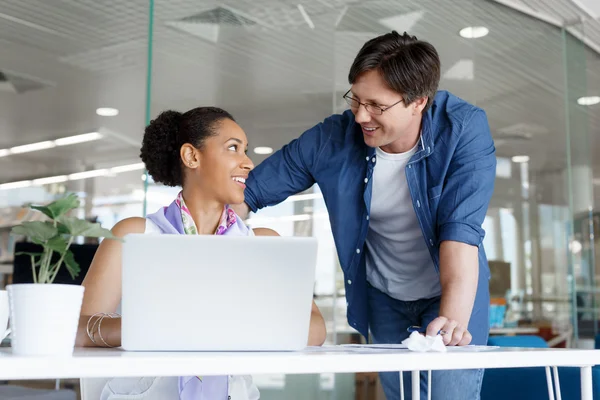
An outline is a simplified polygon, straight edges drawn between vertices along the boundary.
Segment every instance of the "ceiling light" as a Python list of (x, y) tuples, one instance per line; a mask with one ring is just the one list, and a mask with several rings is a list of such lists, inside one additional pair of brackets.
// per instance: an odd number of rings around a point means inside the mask
[(145, 164), (143, 163), (136, 163), (134, 164), (124, 165), (111, 168), (110, 169), (110, 173), (115, 174), (126, 172), (141, 170), (145, 169)]
[(577, 103), (580, 105), (588, 106), (595, 105), (600, 103), (600, 96), (585, 96), (578, 99), (577, 98)]
[(39, 178), (32, 180), (5, 183), (0, 185), (0, 190), (4, 189), (8, 189), (28, 187), (33, 185), (38, 186), (55, 183), (65, 182), (71, 180), (78, 180), (99, 177), (115, 176), (119, 173), (144, 169), (144, 163), (136, 163), (133, 164), (118, 166), (110, 168), (93, 170), (70, 174), (71, 175), (62, 175), (49, 177)]
[(481, 26), (469, 26), (471, 27), (466, 27), (462, 29), (459, 31), (459, 35), (464, 38), (470, 39), (474, 39), (479, 38), (486, 36), (489, 32), (489, 29), (485, 27)]
[(23, 188), (28, 187), (32, 185), (32, 181), (26, 180), (28, 181), (22, 181), (0, 184), (0, 189), (10, 189)]
[(77, 180), (91, 178), (96, 177), (105, 176), (109, 174), (109, 170), (105, 169), (99, 169), (97, 170), (93, 170), (76, 173), (68, 175), (69, 180)]
[(525, 163), (529, 162), (530, 158), (529, 156), (525, 155), (518, 155), (512, 157), (512, 161), (515, 163)]
[(100, 116), (110, 117), (119, 115), (119, 110), (115, 108), (105, 107), (101, 107), (96, 110), (96, 114)]
[(104, 137), (98, 131), (89, 133), (72, 136), (57, 139), (53, 142), (58, 146), (62, 146), (69, 145), (86, 142), (98, 140)]
[(17, 154), (35, 151), (43, 150), (56, 147), (55, 141), (44, 141), (41, 142), (14, 147), (10, 148), (10, 154)]
[(59, 176), (58, 176), (43, 178), (33, 180), (33, 185), (39, 186), (41, 185), (57, 183), (66, 182), (68, 179), (67, 175), (61, 175)]
[(273, 153), (273, 148), (269, 147), (261, 146), (263, 147), (255, 147), (254, 149), (254, 153), (263, 155), (265, 154), (269, 154)]
[(87, 142), (102, 139), (103, 135), (97, 131), (83, 134), (65, 137), (54, 140), (45, 141), (13, 147), (9, 149), (0, 149), (0, 157), (7, 156), (13, 154), (18, 154), (49, 149), (58, 146), (63, 146)]

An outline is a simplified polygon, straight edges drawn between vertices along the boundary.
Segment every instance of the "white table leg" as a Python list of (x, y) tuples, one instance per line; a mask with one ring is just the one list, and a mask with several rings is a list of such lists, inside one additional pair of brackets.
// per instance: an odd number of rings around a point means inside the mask
[(581, 367), (581, 384), (582, 400), (593, 400), (592, 372), (592, 366)]
[(552, 384), (552, 379), (551, 375), (550, 368), (548, 365), (547, 367), (545, 367), (546, 374), (546, 378), (548, 390), (549, 400), (554, 400), (554, 392)]
[(412, 371), (412, 399), (415, 400), (420, 400), (420, 371)]
[(553, 367), (554, 379), (554, 385), (556, 393), (556, 399), (558, 400), (562, 400), (560, 386), (558, 371), (558, 367)]
[(432, 374), (431, 370), (428, 370), (428, 400), (431, 400), (431, 394), (432, 378)]
[(401, 371), (399, 372), (400, 386), (400, 392), (401, 400), (405, 400), (404, 386), (403, 377), (403, 371)]

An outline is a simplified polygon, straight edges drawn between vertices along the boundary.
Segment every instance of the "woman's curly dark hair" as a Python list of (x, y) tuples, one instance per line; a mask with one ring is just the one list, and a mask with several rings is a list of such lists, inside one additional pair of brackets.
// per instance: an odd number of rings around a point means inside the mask
[(217, 107), (198, 107), (184, 113), (170, 110), (163, 112), (146, 127), (141, 148), (141, 158), (154, 181), (169, 186), (183, 186), (183, 166), (180, 154), (181, 145), (189, 143), (197, 148), (201, 148), (206, 138), (217, 134), (217, 124), (224, 119), (236, 120), (227, 112)]

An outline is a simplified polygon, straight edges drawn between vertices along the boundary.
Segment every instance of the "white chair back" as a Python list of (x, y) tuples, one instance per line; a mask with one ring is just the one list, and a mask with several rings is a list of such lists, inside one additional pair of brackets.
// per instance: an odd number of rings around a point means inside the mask
[(80, 378), (80, 384), (81, 400), (99, 400), (103, 389), (105, 385), (111, 378)]

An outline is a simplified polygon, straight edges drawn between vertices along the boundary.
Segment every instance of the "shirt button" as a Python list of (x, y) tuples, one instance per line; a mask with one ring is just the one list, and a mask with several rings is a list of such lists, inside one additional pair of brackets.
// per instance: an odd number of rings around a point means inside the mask
[(364, 181), (366, 184), (368, 182), (368, 178), (365, 178)]
[(374, 156), (372, 159), (373, 164), (374, 163), (376, 162), (376, 158)]
[(370, 218), (368, 214), (366, 217), (366, 220), (370, 220), (368, 219)]
[(413, 167), (410, 165), (408, 165), (408, 168), (411, 169)]
[(418, 199), (416, 203), (418, 205), (416, 206), (420, 208), (420, 202)]
[(368, 162), (370, 157), (368, 155), (367, 157), (366, 155), (366, 159)]
[(347, 280), (348, 285), (351, 285), (352, 283), (352, 281), (351, 280)]
[(356, 250), (357, 255), (358, 254), (360, 253), (360, 249), (358, 247)]
[(429, 242), (432, 247), (434, 244), (432, 239), (429, 239)]

